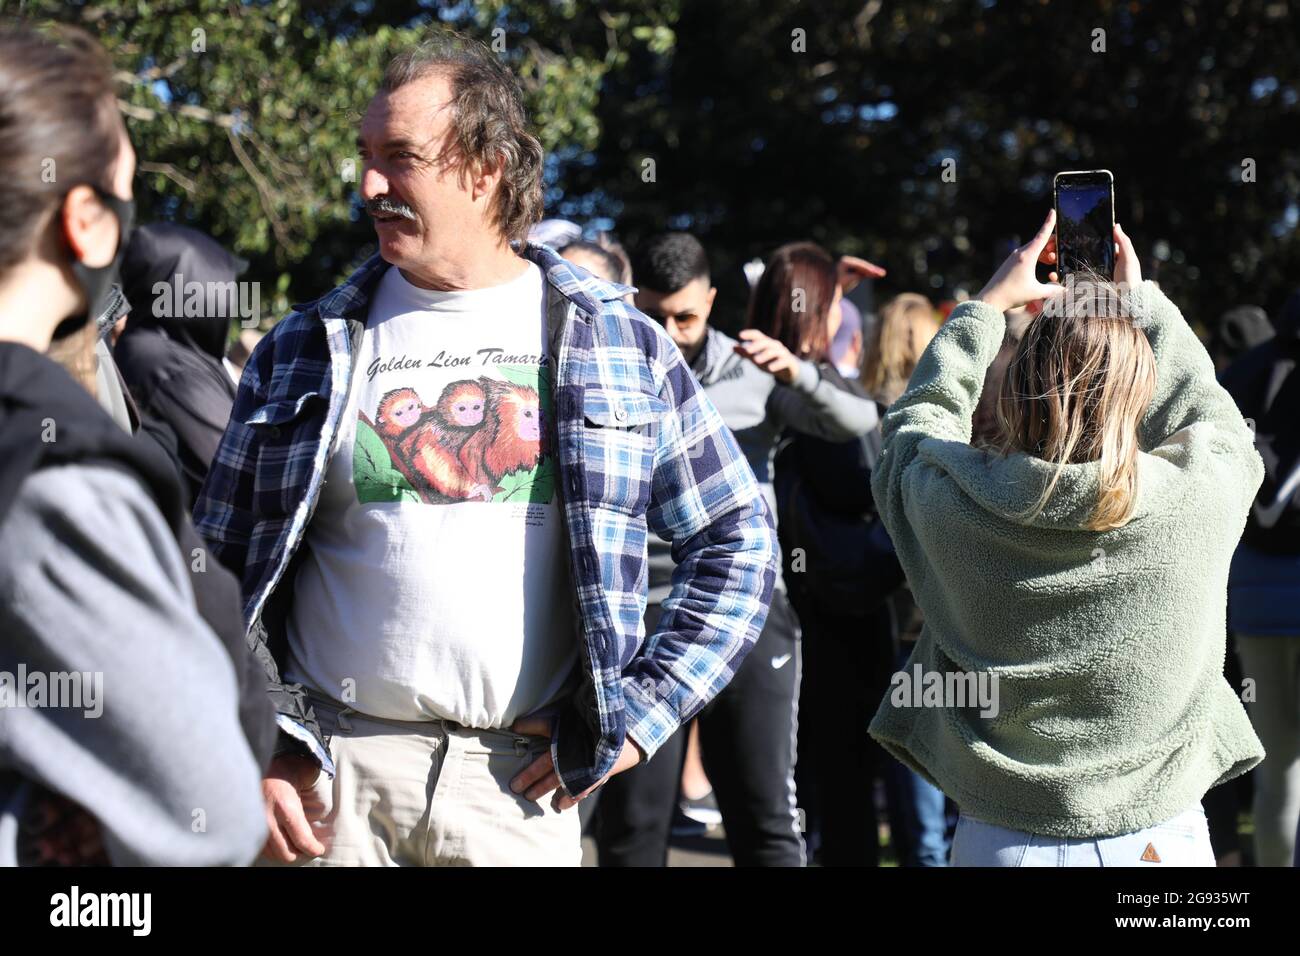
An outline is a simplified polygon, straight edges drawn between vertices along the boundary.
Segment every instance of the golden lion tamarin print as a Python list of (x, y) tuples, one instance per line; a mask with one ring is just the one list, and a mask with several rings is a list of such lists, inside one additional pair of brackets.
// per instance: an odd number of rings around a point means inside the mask
[(489, 501), (493, 492), (489, 484), (472, 476), (460, 461), (459, 452), (470, 437), (482, 429), (486, 412), (488, 379), (460, 380), (448, 384), (433, 407), (423, 405), (413, 389), (401, 388), (388, 392), (381, 400), (376, 412), (376, 430), (385, 443), (395, 464), (426, 502), (437, 503), (475, 498)]
[(537, 391), (531, 387), (486, 379), (488, 410), (484, 427), (471, 435), (459, 449), (460, 462), (473, 481), (489, 484), (494, 490), (502, 477), (513, 472), (536, 467), (545, 451), (545, 435)]

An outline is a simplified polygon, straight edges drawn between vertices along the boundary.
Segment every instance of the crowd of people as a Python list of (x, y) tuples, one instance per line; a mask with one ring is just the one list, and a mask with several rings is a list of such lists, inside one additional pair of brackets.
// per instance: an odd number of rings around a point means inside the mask
[[(1300, 597), (1300, 293), (1275, 324), (1253, 306), (1224, 316), (1210, 356), (1118, 225), (1116, 266), (1063, 307), (1052, 213), (972, 299), (942, 307), (911, 291), (861, 310), (850, 297), (886, 270), (802, 240), (777, 247), (752, 278), (743, 327), (731, 336), (710, 321), (717, 295), (704, 236), (669, 230), (634, 243), (542, 215), (542, 155), (511, 72), (481, 46), (442, 33), (392, 59), (359, 127), (361, 194), (379, 249), (347, 278), (249, 339), (214, 295), (179, 310), (181, 281), (210, 292), (235, 287), (248, 264), (196, 229), (162, 222), (133, 227), (135, 154), (115, 100), (112, 63), (86, 33), (13, 24), (0, 28), (0, 674), (0, 851), (5, 865), (578, 865), (586, 833), (602, 866), (666, 866), (672, 836), (718, 821), (737, 865), (920, 866), (1166, 866), (1240, 863), (1237, 811), (1252, 800), (1256, 863), (1292, 865), (1300, 816)], [(71, 706), (52, 691), (102, 683), (102, 712)]]

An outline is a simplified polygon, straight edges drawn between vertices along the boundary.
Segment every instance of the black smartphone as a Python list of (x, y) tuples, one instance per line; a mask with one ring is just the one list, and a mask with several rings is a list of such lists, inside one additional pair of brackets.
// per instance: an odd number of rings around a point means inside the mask
[(1115, 262), (1114, 231), (1114, 189), (1111, 171), (1097, 170), (1059, 172), (1054, 179), (1054, 200), (1056, 211), (1057, 271), (1062, 280), (1070, 274), (1087, 268), (1107, 278), (1113, 277)]

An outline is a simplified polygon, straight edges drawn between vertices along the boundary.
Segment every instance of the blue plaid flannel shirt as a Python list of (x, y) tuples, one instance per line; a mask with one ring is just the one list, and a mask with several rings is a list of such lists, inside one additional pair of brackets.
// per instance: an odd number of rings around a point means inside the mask
[[(756, 640), (769, 608), (778, 556), (774, 524), (750, 467), (722, 419), (663, 330), (621, 299), (630, 288), (598, 279), (531, 242), (520, 251), (545, 273), (555, 411), (552, 432), (559, 470), (558, 486), (568, 537), (580, 670), (575, 692), (552, 716), (552, 756), (566, 792), (576, 795), (599, 781), (612, 767), (628, 735), (648, 756), (725, 687)], [(341, 421), (372, 291), (388, 264), (375, 255), (338, 287), (316, 301), (297, 306), (258, 345), (243, 373), (232, 415), (195, 506), (194, 520), (218, 559), (241, 577), (250, 647), (264, 666), (285, 749), (312, 754), (328, 774), (334, 769), (303, 687), (280, 680), (285, 651), (284, 623), (297, 555), (318, 498)], [(644, 634), (649, 530), (671, 541), (676, 570), (657, 630)]]

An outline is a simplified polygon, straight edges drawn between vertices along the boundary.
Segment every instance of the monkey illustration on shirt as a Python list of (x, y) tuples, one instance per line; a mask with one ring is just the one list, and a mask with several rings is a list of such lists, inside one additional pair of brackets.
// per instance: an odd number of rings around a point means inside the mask
[(423, 404), (412, 388), (401, 388), (385, 393), (376, 411), (375, 429), (387, 447), (395, 465), (428, 503), (473, 499), (490, 500), (493, 492), (489, 483), (474, 477), (462, 463), (459, 454), (462, 447), (484, 424), (490, 379), (460, 380), (448, 384), (432, 407)]
[(425, 406), (413, 388), (404, 387), (387, 392), (379, 402), (373, 427), (387, 441), (395, 441), (420, 420), (432, 408)]
[(474, 481), (489, 484), (495, 493), (501, 490), (497, 484), (503, 476), (517, 471), (531, 469), (538, 464), (545, 450), (545, 437), (538, 392), (529, 386), (484, 379), (487, 384), (488, 410), (484, 427), (471, 435), (459, 449), (460, 462)]

